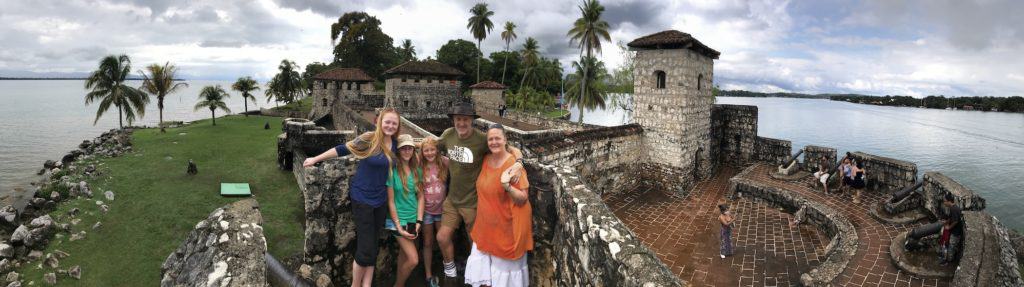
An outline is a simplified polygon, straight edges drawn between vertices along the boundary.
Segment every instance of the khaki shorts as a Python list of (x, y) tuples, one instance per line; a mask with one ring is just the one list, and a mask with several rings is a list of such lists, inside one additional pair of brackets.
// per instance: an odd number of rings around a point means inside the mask
[(467, 231), (471, 230), (474, 222), (475, 222), (476, 208), (457, 208), (448, 200), (443, 201), (441, 225), (454, 229), (458, 229), (460, 223), (465, 222)]

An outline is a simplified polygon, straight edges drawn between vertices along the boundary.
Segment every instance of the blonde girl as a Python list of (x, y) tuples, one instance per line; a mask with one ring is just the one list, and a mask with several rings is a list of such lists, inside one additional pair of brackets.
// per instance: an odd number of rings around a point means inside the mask
[(440, 222), (443, 209), (443, 203), (446, 195), (447, 187), (446, 182), (448, 175), (448, 158), (439, 154), (437, 139), (429, 137), (423, 140), (420, 147), (423, 163), (424, 176), (423, 180), (424, 190), (425, 211), (422, 229), (423, 234), (422, 249), (422, 256), (424, 264), (426, 279), (430, 287), (440, 286), (437, 277), (434, 277), (432, 271), (432, 252), (436, 242), (435, 233), (435, 222)]

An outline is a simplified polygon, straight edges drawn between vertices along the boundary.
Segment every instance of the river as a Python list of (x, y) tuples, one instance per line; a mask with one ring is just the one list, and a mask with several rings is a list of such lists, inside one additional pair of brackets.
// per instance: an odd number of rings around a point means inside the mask
[[(919, 176), (927, 171), (940, 171), (986, 198), (987, 211), (997, 216), (1005, 225), (1024, 231), (1024, 176), (1024, 114), (975, 111), (945, 110), (866, 105), (815, 99), (718, 97), (717, 104), (758, 105), (758, 135), (792, 141), (794, 149), (809, 145), (836, 147), (840, 154), (850, 151), (859, 151), (913, 162), (918, 165)], [(584, 112), (584, 122), (605, 126), (621, 124), (629, 120), (628, 113), (615, 107), (620, 105), (610, 105), (608, 109)], [(578, 110), (573, 107), (571, 120), (577, 119)]]

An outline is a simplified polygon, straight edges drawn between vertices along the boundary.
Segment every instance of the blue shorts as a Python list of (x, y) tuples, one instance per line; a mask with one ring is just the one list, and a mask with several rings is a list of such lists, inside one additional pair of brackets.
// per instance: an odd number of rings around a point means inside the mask
[(440, 222), (442, 217), (440, 214), (436, 215), (429, 214), (425, 213), (424, 215), (424, 219), (423, 220), (424, 224), (432, 224), (436, 222)]

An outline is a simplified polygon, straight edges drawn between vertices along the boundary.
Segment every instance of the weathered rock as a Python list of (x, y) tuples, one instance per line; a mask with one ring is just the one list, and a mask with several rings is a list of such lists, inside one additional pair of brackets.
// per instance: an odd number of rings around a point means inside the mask
[(88, 175), (94, 173), (95, 173), (96, 169), (95, 165), (91, 164), (89, 164), (84, 168), (83, 172)]
[(76, 241), (84, 239), (86, 235), (85, 231), (80, 231), (82, 232), (72, 234), (69, 240), (70, 241)]
[(0, 259), (0, 272), (6, 272), (15, 267), (13, 263), (12, 264), (12, 259), (8, 259), (4, 258), (5, 259)]
[(263, 233), (262, 220), (256, 201), (252, 198), (232, 203), (213, 212), (204, 220), (200, 221), (177, 249), (166, 259), (161, 268), (161, 286), (267, 286), (265, 261), (266, 243)]
[(12, 246), (5, 243), (0, 243), (0, 257), (5, 258), (12, 258), (13, 256), (13, 248)]
[(52, 160), (46, 160), (43, 165), (44, 168), (47, 169), (53, 169), (57, 167), (58, 167), (58, 165), (56, 161)]
[(113, 201), (114, 199), (115, 194), (111, 191), (107, 190), (109, 191), (104, 192), (104, 194), (105, 198), (109, 201)]
[(79, 265), (75, 265), (68, 271), (68, 275), (73, 278), (77, 280), (81, 279), (81, 268)]
[(38, 250), (34, 250), (30, 252), (29, 252), (27, 256), (26, 257), (28, 261), (32, 261), (40, 259), (44, 255), (42, 251)]
[(77, 208), (73, 208), (67, 212), (68, 216), (73, 217), (77, 216), (80, 212), (80, 209), (76, 207)]
[(61, 198), (60, 193), (58, 192), (51, 192), (50, 197), (51, 200), (57, 202), (59, 202)]
[(109, 210), (109, 206), (104, 204), (105, 205), (101, 205), (100, 208), (102, 212), (107, 213)]
[(14, 282), (19, 280), (20, 274), (16, 272), (12, 271), (13, 272), (9, 272), (5, 277), (6, 281), (9, 282)]
[(57, 268), (59, 265), (59, 259), (58, 257), (51, 253), (46, 255), (44, 262), (45, 265), (50, 267), (51, 268)]
[(44, 274), (43, 278), (45, 283), (49, 285), (54, 285), (57, 283), (56, 274), (52, 272)]
[(92, 227), (92, 229), (99, 229), (102, 225), (102, 223), (100, 222), (96, 222)]
[(80, 223), (81, 221), (81, 219), (79, 218), (75, 218), (70, 221), (71, 226), (72, 225), (76, 225)]
[(53, 224), (53, 220), (51, 216), (49, 215), (44, 215), (34, 219), (31, 221), (29, 226), (33, 228), (46, 227), (51, 227)]
[(31, 244), (26, 244), (26, 240), (31, 240), (31, 234), (29, 231), (28, 227), (23, 225), (19, 225), (11, 235), (10, 242), (15, 243), (20, 243), (24, 245), (29, 245)]
[(17, 217), (17, 209), (10, 205), (8, 205), (1, 208), (0, 209), (0, 220), (2, 220), (6, 223), (14, 223)]
[(13, 281), (6, 286), (8, 287), (21, 287), (22, 285), (21, 281)]

